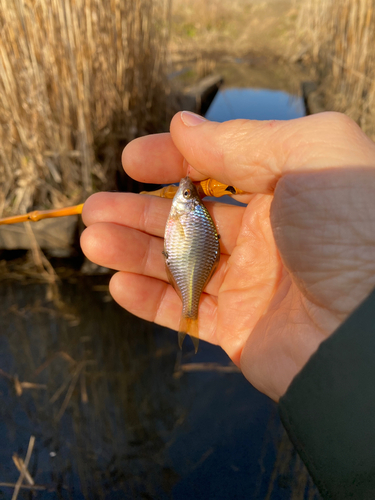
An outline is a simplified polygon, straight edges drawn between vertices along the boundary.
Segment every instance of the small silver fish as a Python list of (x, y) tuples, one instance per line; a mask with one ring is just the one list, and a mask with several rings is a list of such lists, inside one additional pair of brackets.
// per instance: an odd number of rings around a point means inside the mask
[(183, 306), (178, 335), (180, 348), (187, 333), (190, 335), (194, 344), (196, 353), (198, 346), (198, 309), (200, 297), (202, 292), (211, 278), (218, 264), (220, 257), (219, 237), (214, 223), (208, 211), (202, 202), (195, 186), (190, 179), (190, 177), (181, 179), (179, 187), (173, 199), (172, 205), (165, 228), (164, 251), (166, 270), (169, 280), (181, 299)]

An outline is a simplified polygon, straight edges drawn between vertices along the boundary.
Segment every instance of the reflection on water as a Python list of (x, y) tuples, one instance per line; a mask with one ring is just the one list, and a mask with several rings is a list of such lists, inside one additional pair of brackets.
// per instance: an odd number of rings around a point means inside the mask
[(302, 117), (306, 114), (302, 97), (293, 96), (283, 91), (279, 91), (264, 89), (243, 89), (232, 88), (219, 91), (205, 116), (210, 120), (221, 122), (239, 118), (259, 120), (285, 120)]
[[(44, 489), (20, 491), (17, 498), (43, 500), (57, 499), (236, 499), (249, 498), (262, 500), (319, 498), (305, 469), (282, 429), (275, 404), (252, 387), (237, 370), (220, 348), (202, 342), (195, 357), (185, 343), (183, 353), (178, 349), (176, 333), (140, 320), (123, 310), (109, 298), (108, 289), (109, 276), (85, 277), (74, 275), (59, 284), (60, 300), (47, 300), (48, 285), (9, 280), (0, 282), (0, 416), (0, 483), (16, 483), (19, 475), (11, 456), (25, 457), (30, 435), (35, 436), (36, 442), (28, 469), (36, 484)], [(256, 108), (245, 91), (221, 92), (207, 115), (210, 119), (221, 120), (242, 116), (235, 107), (241, 95), (242, 111), (249, 105), (253, 113)], [(258, 103), (265, 94), (274, 107), (273, 118), (286, 118), (276, 111), (284, 98), (278, 91), (268, 94), (259, 92)], [(11, 498), (13, 489), (0, 484), (0, 498)], [(226, 103), (219, 116), (217, 108), (219, 102)]]

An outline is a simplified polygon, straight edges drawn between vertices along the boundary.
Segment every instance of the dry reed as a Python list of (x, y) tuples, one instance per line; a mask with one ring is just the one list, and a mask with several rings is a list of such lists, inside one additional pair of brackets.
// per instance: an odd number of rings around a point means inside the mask
[(61, 206), (70, 202), (78, 202), (94, 190), (103, 188), (113, 166), (107, 145), (113, 143), (113, 138), (125, 142), (156, 128), (165, 118), (165, 60), (170, 6), (168, 0), (0, 0), (0, 215), (27, 211), (32, 207)]
[(370, 0), (307, 0), (302, 4), (300, 24), (303, 29), (303, 36), (318, 71), (318, 75), (323, 86), (327, 102), (327, 108), (344, 112), (356, 120), (366, 133), (375, 139), (375, 0)]

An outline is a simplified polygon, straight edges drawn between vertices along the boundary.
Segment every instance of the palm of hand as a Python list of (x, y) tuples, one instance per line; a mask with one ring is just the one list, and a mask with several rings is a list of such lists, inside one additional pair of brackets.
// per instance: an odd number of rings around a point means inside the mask
[[(222, 263), (208, 290), (214, 295), (204, 297), (200, 313), (203, 339), (222, 346), (235, 363), (240, 364), (245, 375), (254, 386), (276, 400), (284, 393), (292, 378), (304, 365), (312, 352), (316, 350), (320, 342), (330, 334), (340, 322), (335, 311), (327, 307), (317, 305), (326, 292), (324, 279), (319, 287), (315, 287), (313, 294), (308, 293), (309, 285), (308, 280), (298, 279), (292, 268), (286, 268), (283, 262), (284, 255), (280, 255), (276, 245), (270, 219), (270, 206), (274, 198), (269, 195), (257, 195), (252, 198), (243, 213), (238, 213), (239, 231), (228, 244), (230, 255), (222, 255)], [(301, 262), (302, 266), (297, 272), (301, 275), (315, 271), (310, 266), (314, 253), (312, 245), (312, 255), (305, 255)], [(284, 241), (286, 245), (284, 252), (286, 260), (293, 251), (293, 241)], [(228, 207), (228, 220), (232, 220), (234, 227), (233, 215)], [(293, 221), (283, 220), (284, 226), (293, 225)], [(311, 214), (307, 214), (306, 222), (311, 221)]]
[[(370, 292), (375, 285), (374, 238), (375, 230), (373, 190), (375, 186), (375, 177), (372, 169), (348, 169), (337, 175), (337, 169), (327, 170), (323, 172), (290, 173), (278, 182), (271, 210), (272, 231), (281, 259), (278, 278), (275, 279), (275, 266), (268, 274), (268, 284), (274, 283), (274, 293), (262, 302), (265, 312), (254, 327), (242, 352), (241, 365), (245, 375), (258, 388), (277, 400), (286, 390), (291, 380), (301, 369), (318, 346), (353, 310)], [(259, 251), (266, 251), (259, 245)]]

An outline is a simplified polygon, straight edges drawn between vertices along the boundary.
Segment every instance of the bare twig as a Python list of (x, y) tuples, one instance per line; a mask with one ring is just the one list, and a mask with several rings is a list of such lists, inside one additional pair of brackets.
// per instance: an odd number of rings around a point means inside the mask
[(22, 395), (24, 389), (45, 389), (48, 387), (44, 384), (39, 384), (25, 381), (21, 383), (17, 375), (12, 376), (1, 369), (0, 370), (0, 375), (6, 378), (12, 382), (13, 382), (14, 388), (18, 397)]
[(0, 368), (0, 375), (8, 379), (9, 380), (13, 380), (13, 377), (9, 374), (5, 372), (5, 371)]
[(241, 370), (235, 365), (221, 365), (217, 363), (190, 363), (188, 364), (181, 364), (179, 368), (182, 372), (191, 372), (206, 371), (211, 372), (232, 373), (241, 373)]
[(218, 363), (187, 363), (183, 364), (177, 361), (175, 366), (174, 377), (177, 378), (181, 377), (183, 373), (190, 372), (208, 372), (231, 373), (241, 373), (241, 370), (237, 366), (233, 364), (227, 365), (222, 365)]
[(81, 373), (80, 379), (81, 393), (81, 402), (86, 404), (87, 402), (88, 404), (87, 384), (86, 383), (86, 374), (84, 368)]
[(21, 396), (23, 391), (22, 387), (19, 381), (18, 375), (15, 375), (13, 379), (14, 386), (17, 396)]
[(68, 387), (72, 378), (72, 376), (69, 376), (57, 390), (50, 399), (50, 404), (54, 404), (64, 392)]
[[(38, 485), (33, 484), (35, 485), (20, 485), (19, 488), (21, 489), (25, 489), (33, 491), (42, 491), (47, 489), (48, 488), (46, 486)], [(16, 483), (0, 482), (0, 486), (3, 487), (15, 488), (16, 487)]]
[(32, 436), (30, 438), (28, 447), (25, 459), (21, 466), (22, 468), (20, 475), (15, 486), (15, 488), (12, 496), (12, 500), (16, 500), (21, 486), (24, 478), (26, 474), (29, 463), (32, 453), (35, 442), (35, 438), (36, 437)]
[(25, 468), (23, 459), (19, 457), (18, 456), (17, 454), (13, 454), (12, 458), (14, 463), (16, 467), (20, 473), (24, 470), (24, 472), (25, 478), (29, 485), (34, 485), (34, 481), (29, 472), (26, 468)]
[(83, 361), (79, 362), (73, 375), (67, 392), (65, 398), (61, 407), (56, 417), (56, 421), (59, 421), (63, 415), (67, 407), (72, 396), (72, 395), (82, 371), (88, 362), (89, 361)]
[(20, 385), (22, 389), (28, 389), (43, 390), (47, 389), (47, 385), (45, 384), (41, 384), (29, 382), (20, 382)]
[(76, 365), (77, 363), (69, 354), (64, 351), (58, 351), (48, 358), (41, 366), (37, 368), (35, 372), (35, 376), (39, 375), (42, 371), (43, 371), (50, 365), (52, 361), (58, 357), (62, 357), (61, 358), (66, 360), (67, 361), (72, 365)]

